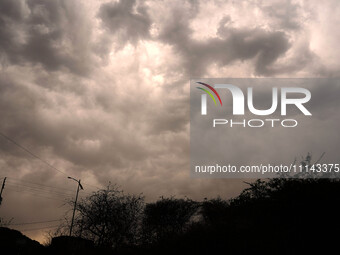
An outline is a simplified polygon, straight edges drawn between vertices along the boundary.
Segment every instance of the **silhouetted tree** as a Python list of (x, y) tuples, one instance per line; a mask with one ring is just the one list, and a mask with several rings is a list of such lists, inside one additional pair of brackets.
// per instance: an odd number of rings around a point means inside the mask
[(212, 225), (218, 224), (223, 221), (226, 218), (228, 210), (229, 205), (227, 201), (223, 200), (219, 197), (214, 199), (206, 200), (203, 202), (201, 207), (200, 214), (202, 216), (204, 225), (205, 224)]
[(154, 203), (150, 203), (146, 205), (144, 213), (143, 228), (144, 240), (148, 242), (152, 242), (169, 237), (173, 235), (183, 233), (190, 224), (190, 220), (196, 212), (199, 204), (193, 200), (187, 199), (166, 198), (160, 197), (162, 198)]
[(139, 236), (141, 222), (144, 206), (144, 197), (126, 194), (114, 187), (113, 188), (109, 187), (108, 189), (100, 190), (96, 192), (79, 202), (77, 209), (78, 214), (75, 225), (75, 234), (93, 241), (99, 246), (103, 246), (115, 248), (125, 245), (131, 245), (136, 243)]

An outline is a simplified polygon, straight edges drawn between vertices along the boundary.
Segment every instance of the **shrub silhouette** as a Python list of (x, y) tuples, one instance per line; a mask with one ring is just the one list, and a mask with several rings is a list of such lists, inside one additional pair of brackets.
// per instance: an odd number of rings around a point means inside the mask
[(108, 187), (108, 189), (100, 190), (96, 192), (79, 202), (77, 209), (78, 214), (76, 218), (74, 227), (75, 235), (92, 240), (97, 246), (101, 246), (115, 248), (123, 246), (127, 244), (136, 244), (138, 240), (139, 235), (142, 216), (144, 205), (144, 199), (142, 196), (128, 195), (114, 187)]
[(338, 235), (335, 231), (340, 230), (340, 224), (337, 218), (340, 213), (340, 179), (311, 179), (279, 179), (257, 180), (253, 182), (238, 196), (228, 201), (218, 198), (198, 202), (188, 199), (166, 198), (162, 197), (158, 201), (144, 205), (142, 197), (126, 195), (115, 189), (102, 190), (90, 196), (79, 204), (76, 230), (79, 235), (94, 241), (97, 245), (118, 248), (117, 254), (213, 254), (217, 253), (228, 254), (296, 254), (313, 253), (320, 250), (324, 253), (330, 248), (337, 249)]
[(163, 239), (168, 238), (176, 234), (182, 234), (189, 227), (191, 219), (197, 210), (198, 206), (198, 203), (192, 200), (188, 199), (177, 199), (173, 197), (169, 198), (160, 197), (162, 198), (154, 203), (147, 204), (144, 211), (143, 228), (144, 242), (154, 242)]
[(10, 229), (6, 227), (0, 227), (0, 254), (8, 255), (6, 254), (14, 255), (18, 254), (29, 255), (39, 255), (46, 254), (46, 251), (44, 247), (36, 241), (32, 240), (18, 231), (16, 230)]
[(226, 220), (226, 216), (228, 212), (229, 207), (229, 203), (227, 201), (223, 200), (219, 197), (218, 198), (209, 200), (205, 199), (205, 200), (202, 204), (200, 212), (201, 216), (202, 216), (203, 224), (210, 225), (215, 225), (225, 221)]
[(340, 224), (337, 218), (340, 213), (340, 183), (338, 179), (272, 179), (268, 180), (258, 180), (254, 182), (237, 197), (228, 202), (221, 199), (207, 200), (201, 203), (202, 221), (192, 225), (183, 232), (159, 241), (139, 254), (228, 254), (300, 254), (320, 252), (325, 253), (331, 249), (338, 250), (337, 244), (339, 236), (336, 231), (340, 230)]

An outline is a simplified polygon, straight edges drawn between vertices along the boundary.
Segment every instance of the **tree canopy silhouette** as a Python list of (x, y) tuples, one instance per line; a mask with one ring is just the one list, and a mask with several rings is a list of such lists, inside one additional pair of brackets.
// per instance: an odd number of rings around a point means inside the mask
[(106, 189), (100, 190), (80, 201), (77, 207), (78, 214), (75, 223), (75, 231), (76, 235), (86, 238), (95, 242), (95, 245), (116, 248), (128, 244), (136, 244), (139, 236), (139, 228), (142, 217), (144, 206), (144, 198), (140, 195), (129, 195), (120, 190), (115, 187), (109, 187)]
[(168, 198), (160, 197), (162, 198), (154, 203), (150, 203), (146, 205), (144, 213), (143, 226), (143, 233), (144, 237), (148, 242), (152, 242), (169, 237), (175, 234), (179, 234), (184, 232), (189, 226), (190, 220), (197, 210), (198, 206), (198, 203), (192, 200), (188, 199), (177, 199), (173, 197)]

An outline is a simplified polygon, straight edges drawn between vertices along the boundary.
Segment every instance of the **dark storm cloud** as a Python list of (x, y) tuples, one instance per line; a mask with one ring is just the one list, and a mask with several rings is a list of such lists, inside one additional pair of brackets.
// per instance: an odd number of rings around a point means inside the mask
[(157, 135), (163, 132), (170, 132), (175, 133), (183, 131), (188, 123), (189, 113), (189, 108), (187, 104), (188, 100), (189, 100), (187, 96), (182, 96), (175, 99), (168, 98), (167, 102), (160, 102), (160, 109), (154, 114), (147, 116), (147, 119), (151, 124), (148, 132), (153, 135)]
[[(137, 45), (142, 39), (171, 45), (175, 53), (183, 58), (163, 74), (166, 81), (173, 74), (185, 72), (176, 82), (164, 82), (157, 96), (150, 96), (145, 90), (153, 90), (154, 86), (142, 87), (151, 82), (143, 82), (144, 77), (134, 78), (130, 81), (115, 81), (110, 75), (104, 82), (100, 77), (106, 77), (108, 73), (98, 69), (92, 80), (81, 80), (77, 74), (87, 74), (92, 66), (92, 27), (86, 13), (79, 13), (81, 5), (71, 1), (31, 1), (1, 1), (0, 45), (3, 57), (7, 59), (7, 65), (18, 64), (27, 69), (28, 78), (16, 77), (23, 70), (19, 69), (9, 74), (10, 78), (1, 78), (1, 115), (5, 121), (1, 122), (1, 129), (25, 144), (35, 144), (31, 147), (38, 153), (52, 153), (59, 159), (78, 166), (93, 168), (114, 169), (123, 169), (137, 162), (146, 163), (140, 168), (148, 166), (147, 160), (156, 155), (160, 159), (164, 159), (167, 153), (175, 153), (172, 162), (179, 162), (178, 157), (182, 157), (188, 149), (187, 140), (183, 135), (188, 125), (188, 95), (182, 88), (186, 87), (189, 76), (204, 76), (209, 65), (215, 63), (221, 66), (228, 66), (237, 61), (250, 61), (257, 75), (274, 75), (283, 71), (272, 66), (288, 51), (291, 45), (287, 32), (270, 29), (235, 27), (229, 16), (224, 16), (216, 27), (217, 35), (204, 40), (194, 39), (190, 23), (196, 16), (200, 9), (199, 2), (185, 2), (180, 6), (170, 3), (166, 9), (169, 17), (159, 27), (159, 35), (150, 36), (151, 24), (155, 22), (149, 12), (157, 2), (142, 3), (135, 1), (121, 1), (102, 4), (99, 9), (94, 11), (101, 24), (113, 37), (108, 42)], [(136, 62), (131, 68), (123, 69), (123, 76), (131, 76), (142, 69), (136, 57)], [(295, 66), (284, 69), (292, 72), (310, 60), (307, 50), (305, 60)], [(160, 161), (157, 168), (170, 167), (170, 162)], [(127, 91), (115, 92), (115, 87), (125, 87)], [(98, 41), (97, 46), (107, 45), (105, 41)], [(181, 174), (179, 168), (171, 174)], [(273, 11), (272, 16), (280, 16)], [(143, 84), (139, 89), (135, 84)], [(68, 69), (77, 75), (69, 74)]]
[(0, 55), (3, 59), (5, 57), (11, 61), (15, 60), (19, 57), (18, 54), (18, 50), (20, 43), (18, 42), (20, 38), (19, 37), (19, 32), (17, 31), (20, 26), (16, 23), (20, 23), (23, 19), (24, 12), (23, 10), (24, 4), (20, 1), (5, 0), (0, 2)]
[(151, 24), (151, 20), (148, 15), (146, 7), (141, 4), (137, 4), (135, 0), (123, 0), (116, 2), (112, 2), (103, 4), (100, 8), (98, 16), (102, 21), (104, 26), (110, 33), (114, 34), (118, 34), (118, 38), (123, 43), (129, 43), (136, 44), (139, 39), (149, 38), (149, 31)]
[(11, 64), (24, 64), (28, 63), (37, 64), (41, 64), (46, 70), (53, 71), (65, 69), (75, 73), (84, 75), (90, 72), (91, 62), (91, 58), (88, 46), (91, 32), (87, 22), (77, 10), (77, 3), (62, 0), (54, 1), (32, 0), (25, 1), (13, 0), (9, 1), (5, 0), (0, 2), (0, 46), (1, 54), (5, 61)]
[(282, 30), (293, 30), (300, 29), (301, 27), (301, 23), (304, 22), (300, 20), (302, 12), (302, 9), (300, 5), (289, 0), (290, 1), (271, 1), (269, 5), (263, 3), (263, 12), (271, 18), (272, 18), (277, 28), (281, 29)]
[(255, 73), (259, 75), (271, 75), (281, 71), (270, 68), (290, 47), (287, 35), (281, 31), (269, 31), (259, 28), (252, 29), (242, 28), (233, 28), (230, 24), (230, 17), (226, 16), (221, 21), (218, 30), (218, 37), (212, 38), (206, 40), (200, 41), (191, 38), (192, 31), (189, 27), (187, 19), (175, 16), (172, 22), (168, 23), (162, 31), (159, 37), (161, 41), (174, 45), (179, 53), (184, 56), (187, 73), (191, 77), (198, 77), (203, 75), (210, 64), (215, 63), (221, 66), (226, 66), (236, 61), (254, 60)]
[[(188, 76), (193, 77), (203, 77), (211, 64), (215, 64), (219, 67), (225, 67), (242, 63), (249, 63), (253, 68), (255, 76), (272, 76), (295, 73), (302, 69), (311, 68), (311, 64), (314, 63), (313, 72), (325, 74), (324, 68), (315, 54), (311, 49), (310, 40), (301, 24), (305, 25), (310, 17), (300, 3), (289, 1), (285, 2), (279, 1), (267, 3), (261, 1), (244, 3), (246, 7), (245, 13), (239, 13), (247, 18), (247, 14), (253, 15), (252, 9), (258, 11), (268, 19), (266, 24), (255, 15), (248, 26), (239, 26), (237, 21), (243, 19), (233, 13), (233, 8), (244, 8), (235, 3), (230, 3), (225, 9), (217, 27), (210, 27), (213, 32), (216, 28), (216, 34), (197, 39), (197, 35), (201, 34), (199, 24), (193, 29), (192, 22), (202, 17), (213, 17), (218, 14), (206, 12), (201, 2), (183, 1), (183, 8), (169, 4), (167, 11), (172, 15), (155, 23), (159, 28), (159, 35), (157, 39), (174, 47), (177, 53), (183, 57), (184, 67)], [(217, 6), (224, 6), (221, 2), (216, 1)]]
[[(101, 5), (98, 16), (102, 21), (103, 27), (110, 31), (113, 35), (117, 35), (115, 43), (119, 42), (118, 49), (129, 43), (135, 44), (141, 39), (156, 40), (174, 46), (175, 50), (183, 59), (184, 64), (180, 67), (185, 70), (187, 76), (194, 77), (203, 76), (210, 64), (216, 64), (221, 67), (231, 65), (238, 61), (243, 62), (248, 61), (253, 63), (255, 74), (261, 76), (271, 76), (299, 70), (305, 67), (311, 62), (315, 60), (315, 56), (311, 51), (307, 42), (299, 51), (297, 56), (288, 63), (277, 63), (291, 48), (289, 30), (299, 31), (300, 27), (301, 6), (291, 2), (284, 3), (278, 2), (270, 5), (261, 3), (259, 7), (263, 8), (263, 13), (272, 19), (270, 30), (259, 26), (254, 28), (240, 27), (235, 27), (229, 15), (224, 16), (221, 20), (215, 37), (199, 40), (193, 38), (193, 30), (190, 25), (191, 21), (195, 19), (201, 7), (199, 1), (183, 1), (183, 6), (179, 7), (176, 3), (168, 5), (167, 12), (171, 15), (163, 20), (152, 21), (147, 9), (151, 8), (152, 4), (148, 4), (148, 8), (137, 1), (120, 1)], [(108, 52), (108, 46), (113, 42), (106, 37), (97, 48), (98, 52)], [(159, 35), (150, 37), (151, 23), (159, 29)]]

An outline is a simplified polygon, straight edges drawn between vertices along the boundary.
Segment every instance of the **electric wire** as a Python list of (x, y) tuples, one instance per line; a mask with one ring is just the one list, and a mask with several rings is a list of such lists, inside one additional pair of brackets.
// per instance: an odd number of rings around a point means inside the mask
[(12, 177), (8, 177), (6, 178), (13, 179), (15, 181), (20, 182), (36, 185), (50, 188), (64, 190), (72, 191), (72, 192), (75, 190), (71, 189), (67, 189), (59, 187), (46, 185), (47, 184), (42, 184), (34, 182), (24, 180), (17, 178)]
[(11, 187), (14, 187), (21, 190), (25, 190), (33, 192), (39, 192), (41, 194), (45, 194), (54, 195), (60, 197), (73, 197), (73, 194), (67, 193), (55, 192), (52, 190), (41, 189), (33, 187), (25, 186), (27, 185), (14, 184), (10, 182), (6, 183)]
[(19, 231), (23, 232), (36, 231), (38, 230), (47, 229), (55, 228), (59, 227), (59, 225), (55, 225), (53, 226), (49, 226), (37, 228), (25, 229)]
[[(16, 185), (25, 186), (33, 189), (37, 189), (45, 191), (49, 191), (51, 193), (58, 193), (64, 195), (64, 194), (73, 196), (75, 191), (72, 189), (66, 189), (59, 187), (52, 186), (26, 181), (21, 180), (16, 178), (8, 177), (7, 180), (9, 180), (9, 183), (16, 184)], [(82, 193), (89, 194), (91, 194), (91, 192), (83, 191), (82, 192)], [(14, 181), (11, 179), (15, 179)], [(61, 192), (64, 191), (66, 192)]]
[(7, 140), (14, 144), (18, 147), (20, 148), (29, 154), (33, 157), (39, 160), (48, 166), (56, 171), (57, 171), (67, 176), (69, 176), (66, 173), (60, 170), (49, 163), (32, 152), (28, 149), (21, 145), (11, 138), (1, 132), (0, 131), (0, 135), (6, 139)]
[(14, 192), (21, 193), (23, 192), (29, 195), (31, 195), (42, 198), (53, 200), (65, 202), (65, 199), (53, 197), (48, 196), (44, 196), (38, 193), (27, 191), (29, 190), (17, 190), (13, 189), (10, 187), (11, 188), (6, 188), (9, 190)]
[(57, 222), (62, 221), (62, 219), (57, 219), (53, 220), (39, 221), (31, 222), (15, 223), (10, 223), (6, 225), (13, 226), (18, 226), (27, 225), (40, 224), (44, 223)]
[[(25, 147), (21, 145), (13, 139), (9, 137), (1, 132), (0, 131), (0, 135), (4, 138), (12, 143), (23, 150), (29, 154), (33, 157), (39, 160), (48, 166), (56, 171), (57, 171), (67, 176), (70, 176), (67, 174), (63, 171), (59, 170), (59, 169), (52, 165), (48, 162), (35, 154)], [(85, 185), (96, 188), (96, 189), (100, 189), (99, 187), (86, 183), (84, 183)]]

